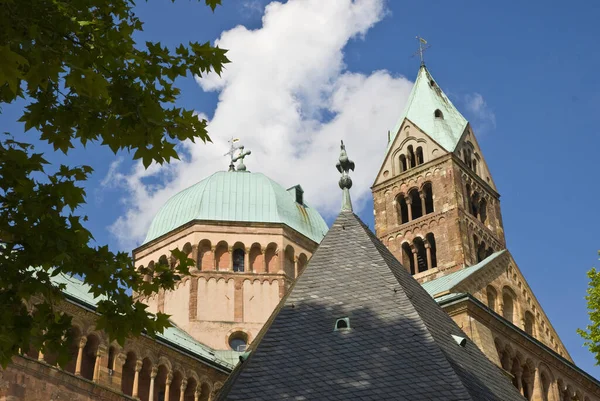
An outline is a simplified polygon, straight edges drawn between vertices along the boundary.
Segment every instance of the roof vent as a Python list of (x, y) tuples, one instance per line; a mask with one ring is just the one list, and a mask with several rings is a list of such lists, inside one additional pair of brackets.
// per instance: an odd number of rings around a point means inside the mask
[(304, 192), (300, 185), (296, 185), (286, 190), (294, 197), (296, 203), (300, 205), (304, 205), (303, 202), (303, 194)]
[(348, 317), (343, 317), (345, 318), (340, 318), (336, 320), (334, 331), (342, 331), (349, 330), (350, 328), (350, 322)]
[(465, 337), (458, 336), (454, 335), (452, 335), (452, 337), (459, 346), (464, 347), (466, 346), (467, 340)]
[(435, 118), (439, 118), (443, 119), (443, 113), (440, 111), (442, 110), (436, 109), (434, 113)]

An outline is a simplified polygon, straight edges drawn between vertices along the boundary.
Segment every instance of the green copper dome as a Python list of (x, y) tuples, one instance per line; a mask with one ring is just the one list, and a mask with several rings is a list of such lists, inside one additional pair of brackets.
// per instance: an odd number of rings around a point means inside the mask
[(152, 222), (144, 243), (147, 243), (193, 220), (271, 223), (281, 223), (286, 225), (316, 242), (320, 242), (328, 230), (326, 223), (318, 212), (304, 203), (302, 199), (302, 190), (298, 185), (287, 190), (261, 173), (242, 172), (234, 171), (232, 172), (217, 172), (205, 179), (173, 196), (159, 211)]

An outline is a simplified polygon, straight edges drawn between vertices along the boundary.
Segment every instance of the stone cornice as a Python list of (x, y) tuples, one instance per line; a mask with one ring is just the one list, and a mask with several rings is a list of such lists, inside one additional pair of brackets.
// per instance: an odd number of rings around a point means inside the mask
[(460, 168), (461, 166), (461, 173), (476, 181), (477, 183), (488, 191), (499, 201), (500, 196), (501, 195), (479, 176), (477, 174), (467, 167), (465, 163), (455, 154), (451, 153), (450, 155), (453, 161), (455, 161)]
[(388, 231), (380, 236), (380, 240), (384, 241), (383, 240), (387, 237), (391, 235), (397, 235), (401, 232), (413, 229), (415, 227), (420, 227), (423, 223), (427, 223), (440, 217), (446, 215), (456, 208), (452, 208), (447, 210), (430, 213), (396, 227), (393, 229)]
[(404, 181), (408, 179), (418, 175), (442, 164), (451, 159), (450, 153), (444, 155), (418, 166), (409, 169), (404, 172), (385, 181), (379, 184), (375, 185), (371, 187), (372, 192), (378, 192), (389, 188), (396, 184), (400, 181)]
[[(282, 233), (255, 233), (258, 234), (281, 234), (285, 237), (296, 243), (301, 242), (305, 242), (308, 246), (301, 245), (307, 248), (311, 245), (315, 248), (319, 244), (297, 233), (294, 229), (283, 223), (269, 223), (247, 222), (219, 221), (207, 220), (193, 220), (155, 239), (132, 250), (134, 258), (140, 253), (154, 245), (158, 244), (168, 239), (161, 247), (164, 247), (185, 237), (190, 234), (199, 231), (193, 231), (190, 233), (184, 233), (185, 230), (196, 225), (200, 225), (218, 227), (225, 227), (238, 228), (243, 227), (260, 228), (281, 229)], [(213, 231), (207, 230), (202, 231), (206, 232), (223, 233), (217, 230)], [(292, 238), (294, 234), (299, 238)]]
[(474, 216), (471, 214), (461, 206), (459, 204), (458, 209), (466, 223), (471, 223), (478, 227), (480, 230), (493, 240), (495, 241), (498, 246), (498, 250), (505, 248), (505, 242), (498, 238), (496, 233), (491, 230), (484, 224)]

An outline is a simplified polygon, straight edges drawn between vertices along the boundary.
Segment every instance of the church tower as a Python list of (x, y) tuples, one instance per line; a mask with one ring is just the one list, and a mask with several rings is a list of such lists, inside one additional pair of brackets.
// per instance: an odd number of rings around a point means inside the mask
[(418, 75), (404, 111), (395, 128), (390, 134), (385, 158), (372, 188), (374, 200), (375, 218), (375, 229), (378, 237), (419, 281), (426, 281), (480, 262), (495, 252), (506, 248), (498, 193), (491, 175), (470, 125), (441, 89), (425, 66), (421, 65)]

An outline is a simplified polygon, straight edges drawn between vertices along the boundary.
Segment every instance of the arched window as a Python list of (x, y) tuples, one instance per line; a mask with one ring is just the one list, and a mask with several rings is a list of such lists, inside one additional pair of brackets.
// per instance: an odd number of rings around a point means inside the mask
[(419, 272), (423, 272), (427, 270), (427, 258), (426, 251), (423, 239), (416, 237), (413, 242), (417, 255), (417, 268), (415, 273)]
[(475, 158), (474, 157), (472, 161), (472, 165), (471, 167), (473, 171), (477, 174), (477, 159)]
[(411, 247), (410, 246), (406, 241), (402, 245), (402, 263), (407, 270), (412, 274), (414, 275), (415, 273), (414, 259)]
[(264, 257), (262, 253), (260, 244), (254, 243), (251, 247), (249, 257), (249, 264), (250, 262), (249, 271), (256, 273), (264, 273), (265, 268)]
[(432, 191), (432, 187), (431, 183), (426, 183), (423, 187), (423, 191), (425, 198), (425, 209), (424, 213), (426, 214), (433, 213), (434, 211), (434, 205)]
[(269, 273), (277, 273), (280, 268), (277, 250), (277, 245), (271, 242), (267, 247), (265, 252), (265, 256), (266, 272)]
[(436, 245), (435, 238), (433, 233), (428, 233), (426, 236), (426, 240), (429, 245), (430, 261), (431, 262), (429, 268), (433, 268), (437, 267), (437, 258), (436, 254), (437, 250)]
[(242, 248), (236, 248), (233, 252), (233, 271), (236, 272), (244, 272), (245, 270), (245, 250)]
[(474, 191), (471, 197), (471, 203), (470, 201), (471, 206), (471, 210), (470, 211), (472, 215), (476, 217), (478, 216), (479, 208), (480, 197), (478, 193)]
[(466, 184), (466, 188), (465, 205), (466, 209), (470, 212), (472, 210), (471, 203), (471, 188), (470, 184)]
[(212, 250), (211, 243), (209, 240), (202, 240), (198, 247), (198, 251), (197, 266), (198, 270), (214, 270), (215, 266), (215, 262), (214, 257)]
[(121, 380), (121, 391), (126, 395), (132, 396), (132, 394), (134, 377), (135, 373), (135, 368), (137, 360), (137, 355), (133, 352), (128, 352), (126, 358), (126, 360), (124, 364), (122, 369)]
[(485, 258), (486, 258), (492, 255), (494, 252), (493, 248), (489, 247), (488, 247), (485, 254)]
[(479, 217), (481, 222), (485, 224), (487, 219), (487, 202), (485, 198), (482, 198), (479, 205)]
[(229, 251), (228, 244), (222, 240), (217, 246), (215, 252), (215, 261), (217, 270), (229, 270), (231, 267), (231, 255)]
[(408, 149), (408, 153), (407, 157), (409, 165), (409, 168), (412, 168), (416, 166), (416, 159), (412, 144), (411, 146), (410, 144), (407, 149)]
[(485, 243), (482, 241), (481, 241), (477, 249), (477, 261), (479, 262), (483, 261), (486, 257), (486, 252)]
[(550, 397), (550, 390), (551, 382), (547, 376), (545, 372), (542, 372), (540, 376), (542, 387), (542, 401), (549, 401)]
[(534, 336), (534, 317), (532, 313), (528, 311), (525, 314), (524, 325), (525, 333), (526, 331), (529, 335)]
[(399, 194), (396, 199), (397, 207), (398, 219), (398, 223), (401, 224), (407, 223), (409, 221), (408, 216), (408, 206), (405, 199), (404, 194)]
[(418, 146), (416, 150), (416, 164), (419, 165), (424, 163), (424, 158), (423, 151), (422, 147)]
[(422, 217), (423, 213), (421, 200), (419, 192), (416, 188), (413, 188), (409, 193), (411, 212), (411, 216), (413, 220)]
[(495, 289), (491, 286), (488, 286), (486, 289), (488, 307), (494, 311), (496, 311), (497, 293)]
[(284, 270), (285, 274), (289, 277), (294, 278), (296, 277), (295, 272), (295, 262), (294, 264), (295, 253), (293, 247), (288, 245), (285, 250), (284, 255)]
[(401, 154), (399, 158), (399, 166), (400, 172), (403, 172), (407, 170), (408, 168), (406, 156), (403, 154)]
[(87, 337), (87, 340), (85, 346), (83, 350), (81, 366), (81, 376), (92, 381), (94, 372), (99, 342), (98, 336), (92, 334)]
[(533, 390), (534, 386), (534, 375), (528, 364), (525, 364), (522, 368), (522, 385), (523, 393), (524, 397), (528, 400), (532, 399)]
[(441, 110), (437, 109), (434, 112), (434, 117), (437, 118), (443, 119), (443, 112), (442, 114)]
[(515, 304), (513, 295), (511, 290), (506, 287), (503, 291), (503, 317), (507, 320), (514, 324), (515, 314)]

